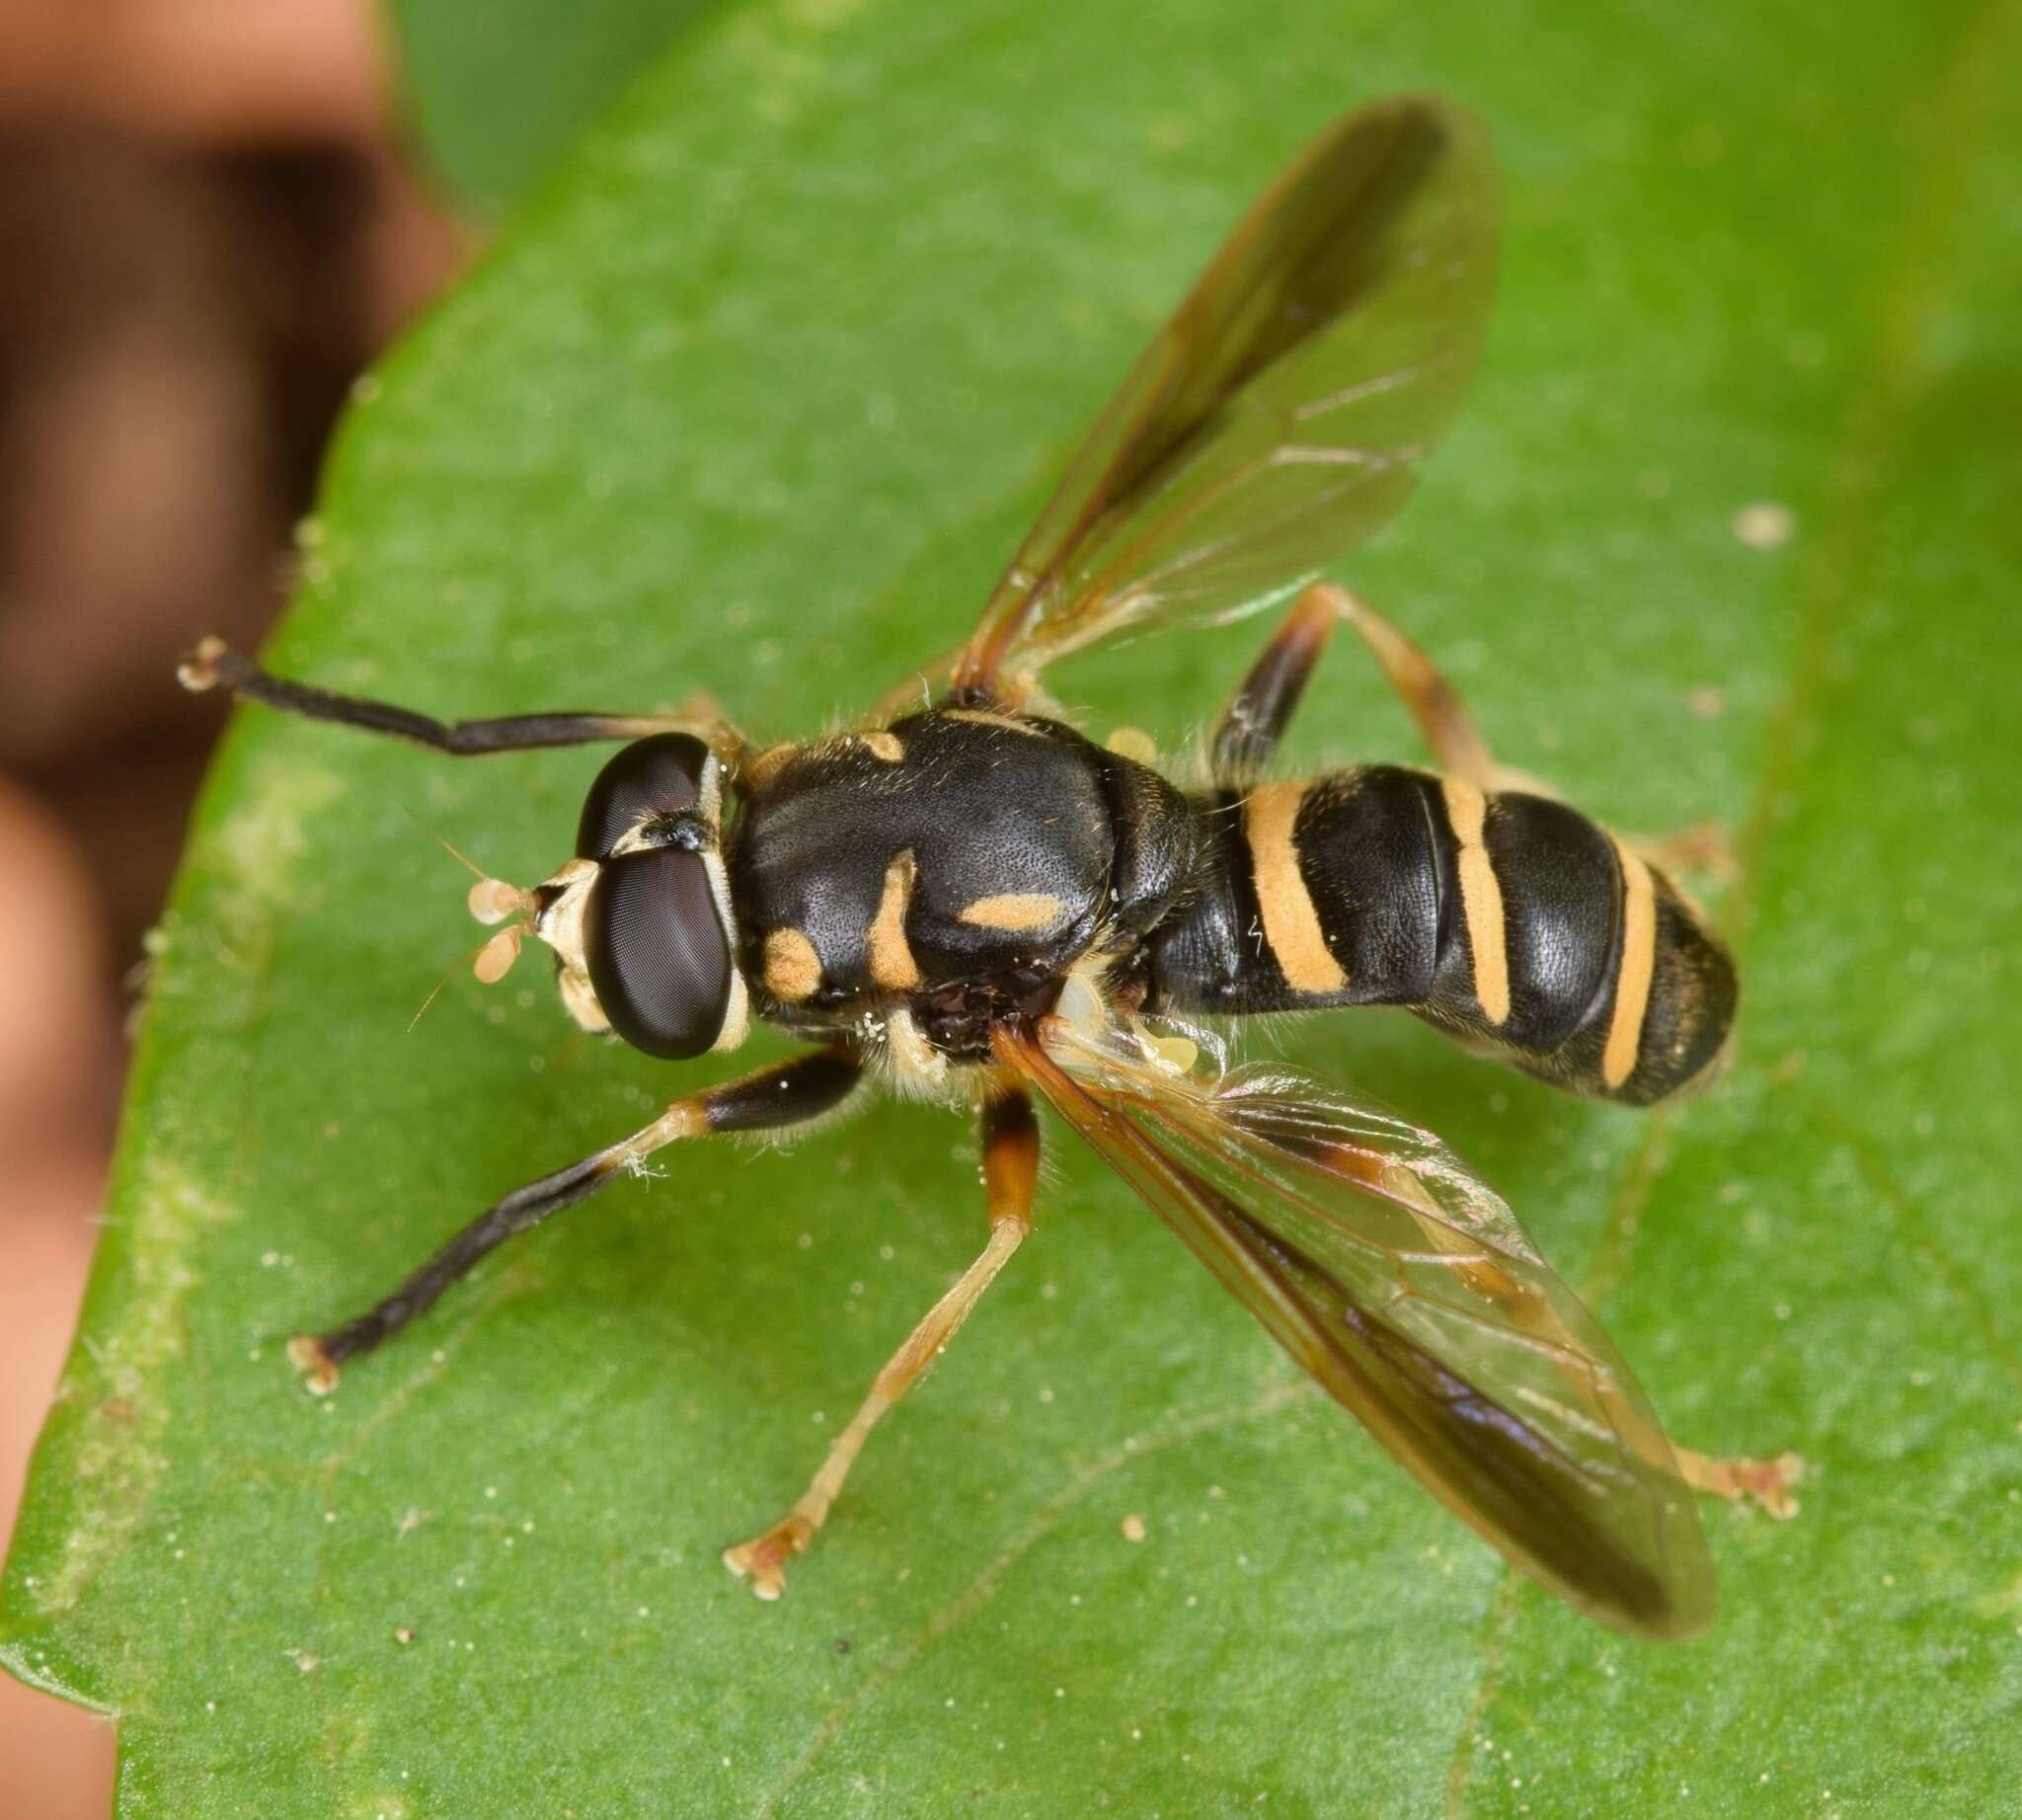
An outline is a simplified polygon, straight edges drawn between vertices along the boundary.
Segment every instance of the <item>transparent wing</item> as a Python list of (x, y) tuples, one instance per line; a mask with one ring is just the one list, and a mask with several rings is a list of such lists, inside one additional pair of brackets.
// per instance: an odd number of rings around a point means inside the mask
[(957, 687), (987, 691), (1000, 673), (1014, 676), (1122, 630), (1231, 618), (1275, 598), (1362, 542), (1394, 514), (1412, 486), (1414, 464), (1447, 425), (1479, 356), (1495, 277), (1496, 213), (1494, 174), (1480, 125), (1449, 100), (1406, 95), (1347, 114), (1313, 140), (1249, 211), (1126, 380), (1002, 580), (956, 671)]
[(1605, 1623), (1640, 1634), (1682, 1637), (1706, 1627), (1714, 1612), (1715, 1576), (1695, 1505), (1648, 1402), (1608, 1338), (1537, 1253), (1507, 1205), (1431, 1135), (1278, 1064), (1235, 1069), (1210, 1084), (1169, 1067), (1121, 1025), (1094, 1036), (1053, 1019), (1040, 1044), (1005, 1038), (999, 1051), (1165, 1220), (1277, 1341), (1455, 1514), (1549, 1590)]

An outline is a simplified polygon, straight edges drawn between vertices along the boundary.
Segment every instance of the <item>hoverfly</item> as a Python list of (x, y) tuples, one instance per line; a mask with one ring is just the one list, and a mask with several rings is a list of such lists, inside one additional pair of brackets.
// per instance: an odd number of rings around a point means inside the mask
[[(562, 1001), (577, 1023), (671, 1061), (737, 1048), (755, 1013), (814, 1045), (807, 1053), (676, 1099), (645, 1129), (503, 1198), (367, 1312), (289, 1347), (312, 1391), (412, 1321), (486, 1254), (676, 1140), (787, 1129), (831, 1113), (870, 1077), (975, 1108), (980, 1122), (989, 1235), (983, 1251), (903, 1341), (787, 1517), (724, 1558), (768, 1598), (823, 1523), (872, 1428), (949, 1340), (1029, 1230), (1040, 1150), (1035, 1095), (1128, 1181), (1289, 1354), (1448, 1508), (1548, 1589), (1603, 1622), (1655, 1636), (1688, 1635), (1711, 1621), (1715, 1581), (1693, 1488), (1787, 1508), (1796, 1460), (1719, 1462), (1672, 1447), (1623, 1360), (1498, 1197), (1432, 1135), (1286, 1065), (1223, 1068), (1213, 1019), (1360, 1004), (1402, 1004), (1473, 1048), (1573, 1092), (1644, 1107), (1705, 1085), (1728, 1053), (1738, 981), (1720, 940), (1649, 851), (1498, 770), (1453, 693), (1414, 645), (1344, 589), (1312, 580), (1392, 516), (1469, 380), (1485, 332), (1497, 245), (1494, 175), (1479, 124), (1448, 100), (1417, 95), (1368, 105), (1326, 127), (1254, 204), (1112, 401), (925, 706), (870, 714), (848, 733), (756, 749), (719, 719), (563, 712), (455, 723), (280, 679), (208, 639), (183, 668), (184, 681), (459, 754), (627, 741), (591, 783), (572, 858), (531, 891), (483, 880), (470, 907), (500, 928), (476, 961), (481, 979), (498, 979), (529, 934), (552, 947)], [(1221, 712), (1194, 788), (1163, 776), (1139, 736), (1096, 746), (1056, 713), (1037, 682), (1046, 664), (1122, 634), (1224, 620), (1290, 597), (1290, 613)], [(1303, 780), (1271, 776), (1271, 758), (1331, 631), (1344, 620), (1363, 638), (1429, 739), (1439, 772), (1377, 764)]]

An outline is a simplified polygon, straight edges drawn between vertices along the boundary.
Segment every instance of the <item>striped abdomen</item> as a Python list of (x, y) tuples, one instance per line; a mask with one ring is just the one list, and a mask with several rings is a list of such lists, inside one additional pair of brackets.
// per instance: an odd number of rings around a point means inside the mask
[(1204, 855), (1194, 897), (1151, 938), (1151, 1008), (1238, 1013), (1359, 1004), (1399, 1004), (1529, 1073), (1585, 1094), (1638, 1104), (1656, 1102), (1709, 1076), (1732, 1027), (1739, 989), (1730, 958), (1677, 888), (1608, 831), (1561, 803), (1521, 792), (1485, 793), (1459, 780), (1396, 766), (1373, 766), (1321, 778), (1193, 796)]

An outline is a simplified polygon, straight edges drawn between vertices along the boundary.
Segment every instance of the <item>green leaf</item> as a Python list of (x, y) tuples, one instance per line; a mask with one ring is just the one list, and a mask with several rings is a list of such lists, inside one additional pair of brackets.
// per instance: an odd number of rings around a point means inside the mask
[(577, 135), (628, 83), (711, 11), (716, 0), (388, 0), (388, 17), (409, 108), (425, 155), (465, 201), (485, 216), (500, 217), (553, 165)]
[[(825, 1536), (768, 1609), (721, 1571), (718, 1549), (779, 1514), (890, 1347), (980, 1243), (972, 1138), (943, 1113), (886, 1104), (782, 1155), (694, 1146), (521, 1242), (319, 1405), (290, 1382), (282, 1336), (352, 1311), (503, 1190), (626, 1132), (708, 1068), (667, 1068), (573, 1033), (534, 970), (487, 993), (460, 973), (414, 1032), (405, 1023), (471, 930), (460, 876), (403, 805), (505, 877), (536, 877), (563, 854), (593, 754), (467, 763), (246, 714), (222, 748), (159, 947), (105, 1247), (3, 1588), (7, 1664), (120, 1715), (122, 1814), (1324, 1814), (2010, 1815), (2022, 1783), (2022, 1231), (2012, 1032), (2022, 930), (2015, 826), (2022, 124), (2012, 5), (1780, 9), (1668, 0), (1627, 12), (1336, 5), (1272, 16), (1196, 0), (1145, 11), (1040, 0), (796, 2), (720, 21), (633, 93), (462, 289), (387, 365), (342, 435), (278, 668), (445, 713), (673, 703), (706, 685), (761, 739), (807, 732), (954, 641), (1109, 386), (1245, 201), (1322, 119), (1375, 92), (1435, 82), (1482, 110), (1507, 171), (1507, 280), (1487, 365), (1462, 424), (1358, 581), (1450, 669), (1502, 752), (1623, 828), (1721, 817), (1741, 831), (1747, 876), (1724, 904), (1749, 982), (1742, 1059), (1719, 1096), (1658, 1120), (1555, 1098), (1386, 1013), (1263, 1033), (1438, 1126), (1496, 1181), (1611, 1327), (1677, 1436), (1721, 1452), (1798, 1447), (1817, 1468), (1797, 1522), (1709, 1508), (1724, 1615), (1703, 1641), (1646, 1646), (1600, 1631), (1511, 1578), (1289, 1370), (1160, 1228), (1057, 1133), (1041, 1229), (933, 1377), (879, 1432)], [(1252, 625), (1107, 654), (1061, 677), (1092, 728), (1144, 723), (1173, 747), (1211, 710), (1264, 633)], [(1302, 711), (1300, 761), (1412, 752), (1403, 715), (1344, 648)], [(1734, 514), (1762, 502), (1792, 514), (1776, 548), (1739, 538)]]

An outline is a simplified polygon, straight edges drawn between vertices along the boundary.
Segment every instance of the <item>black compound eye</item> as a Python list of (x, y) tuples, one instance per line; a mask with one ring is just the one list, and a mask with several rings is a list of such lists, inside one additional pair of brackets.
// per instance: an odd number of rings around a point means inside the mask
[(688, 734), (670, 733), (649, 737), (627, 746), (605, 764), (591, 785), (582, 813), (576, 849), (579, 856), (606, 860), (617, 842), (645, 817), (676, 815), (696, 808), (710, 752), (704, 742)]
[(709, 1051), (724, 1027), (732, 991), (731, 946), (701, 854), (678, 846), (637, 850), (603, 862), (589, 890), (583, 916), (584, 959), (595, 994), (616, 1035), (653, 1056), (671, 1060), (689, 1059)]

